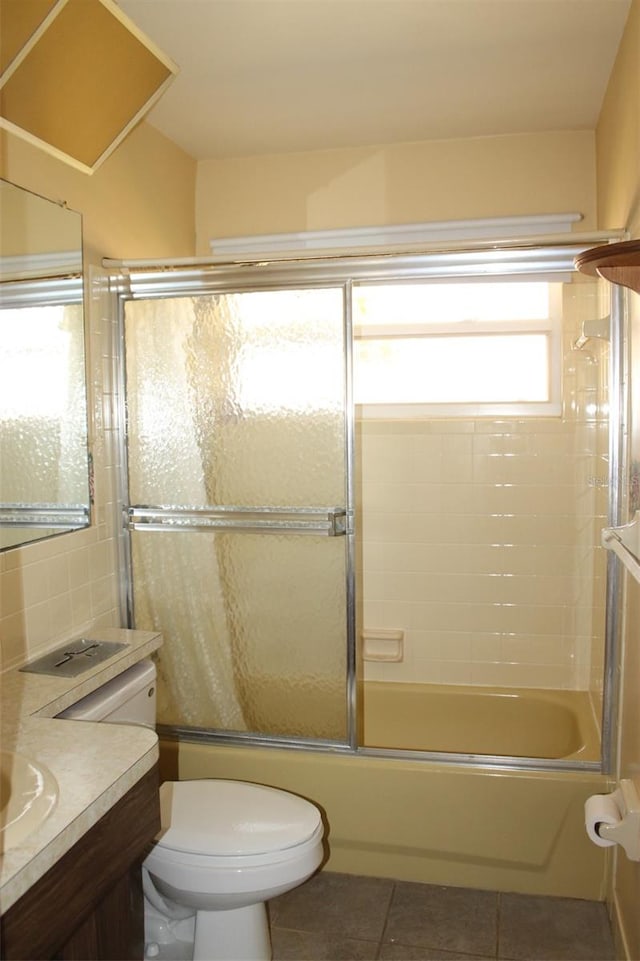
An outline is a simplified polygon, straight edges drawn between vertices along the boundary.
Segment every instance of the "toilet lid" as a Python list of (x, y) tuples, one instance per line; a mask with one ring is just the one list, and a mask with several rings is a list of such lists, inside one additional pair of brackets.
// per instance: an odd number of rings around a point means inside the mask
[(304, 842), (316, 831), (321, 822), (320, 812), (316, 806), (305, 800), (282, 790), (240, 781), (203, 779), (191, 781), (166, 782), (160, 787), (161, 821), (162, 829), (155, 841), (159, 846), (189, 853), (215, 855), (252, 855), (287, 849)]

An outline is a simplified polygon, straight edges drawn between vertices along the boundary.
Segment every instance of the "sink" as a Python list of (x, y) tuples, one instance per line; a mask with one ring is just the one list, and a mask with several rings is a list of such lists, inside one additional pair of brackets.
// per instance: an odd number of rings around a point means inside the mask
[(55, 777), (44, 765), (21, 754), (8, 751), (0, 751), (0, 853), (20, 844), (43, 823), (55, 806), (58, 795), (58, 787)]

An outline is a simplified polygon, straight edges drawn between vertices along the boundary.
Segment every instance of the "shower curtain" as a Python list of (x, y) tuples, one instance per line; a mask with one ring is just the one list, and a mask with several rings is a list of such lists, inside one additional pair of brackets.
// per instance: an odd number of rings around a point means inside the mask
[[(137, 575), (135, 601), (137, 626), (159, 627), (166, 636), (159, 667), (158, 714), (166, 724), (189, 724), (245, 730), (246, 724), (236, 688), (220, 571), (214, 544), (209, 539), (162, 533), (133, 539), (133, 565)], [(129, 305), (136, 321), (127, 325), (127, 393), (129, 424), (129, 489), (137, 503), (203, 505), (207, 500), (198, 409), (192, 406), (192, 366), (198, 355), (190, 324), (191, 303), (180, 301), (148, 301)]]

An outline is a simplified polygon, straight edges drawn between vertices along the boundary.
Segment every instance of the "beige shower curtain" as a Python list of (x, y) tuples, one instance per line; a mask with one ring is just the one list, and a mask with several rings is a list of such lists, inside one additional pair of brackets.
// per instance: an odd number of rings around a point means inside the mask
[[(172, 533), (132, 534), (136, 626), (141, 629), (161, 628), (165, 638), (158, 664), (158, 719), (163, 724), (247, 730), (236, 686), (231, 641), (219, 566), (211, 535)], [(207, 414), (192, 403), (192, 378), (199, 354), (193, 335), (194, 300), (189, 298), (127, 303), (127, 389), (129, 424), (129, 483), (132, 502), (140, 504), (204, 506), (216, 479), (205, 480), (199, 422)]]

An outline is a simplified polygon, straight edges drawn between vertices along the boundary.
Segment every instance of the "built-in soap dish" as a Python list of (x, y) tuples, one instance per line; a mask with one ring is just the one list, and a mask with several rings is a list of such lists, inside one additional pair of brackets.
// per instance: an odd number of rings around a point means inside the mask
[(63, 677), (75, 677), (103, 662), (127, 647), (124, 643), (94, 640), (89, 638), (83, 638), (71, 641), (19, 669), (24, 672)]
[(404, 631), (392, 629), (363, 629), (362, 634), (362, 652), (363, 660), (371, 661), (401, 662), (404, 657)]

